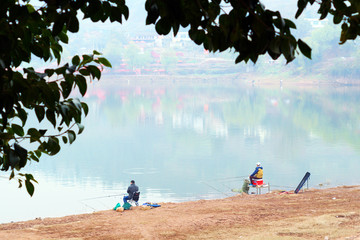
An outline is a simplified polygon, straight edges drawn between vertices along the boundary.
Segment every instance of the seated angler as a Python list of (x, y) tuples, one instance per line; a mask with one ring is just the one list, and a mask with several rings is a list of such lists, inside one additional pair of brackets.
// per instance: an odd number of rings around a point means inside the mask
[(124, 196), (123, 200), (125, 204), (128, 200), (134, 199), (133, 198), (134, 193), (135, 193), (139, 191), (139, 189), (137, 185), (135, 185), (135, 181), (133, 180), (131, 180), (130, 185), (127, 190), (128, 196)]
[(256, 167), (253, 173), (249, 176), (250, 182), (250, 184), (255, 185), (254, 182), (254, 180), (261, 179), (263, 178), (263, 168), (260, 163), (259, 161), (256, 165)]

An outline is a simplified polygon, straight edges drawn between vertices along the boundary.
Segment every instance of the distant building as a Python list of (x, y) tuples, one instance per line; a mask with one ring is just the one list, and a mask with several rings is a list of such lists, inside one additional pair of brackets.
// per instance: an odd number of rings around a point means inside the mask
[(320, 19), (314, 18), (305, 18), (306, 21), (310, 22), (311, 26), (314, 28), (321, 28), (325, 26), (328, 22), (328, 19), (318, 20)]
[(176, 37), (172, 36), (171, 46), (174, 47), (182, 47), (186, 45), (187, 43), (191, 42), (191, 40), (188, 35), (188, 32), (178, 32)]

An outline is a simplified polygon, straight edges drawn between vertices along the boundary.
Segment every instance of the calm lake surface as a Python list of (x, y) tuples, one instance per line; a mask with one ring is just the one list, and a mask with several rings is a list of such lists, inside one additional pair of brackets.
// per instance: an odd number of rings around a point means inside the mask
[(256, 162), (260, 161), (264, 169), (264, 182), (270, 182), (272, 189), (294, 190), (307, 171), (311, 173), (309, 187), (317, 188), (359, 184), (360, 154), (360, 89), (352, 87), (313, 87), (308, 89), (252, 86), (217, 82), (187, 83), (154, 83), (140, 84), (132, 83), (108, 84), (106, 78), (90, 87), (88, 97), (82, 100), (87, 102), (90, 108), (89, 116), (84, 120), (85, 130), (71, 146), (64, 145), (60, 153), (53, 157), (43, 157), (39, 163), (33, 162), (23, 172), (31, 172), (38, 181), (33, 198), (29, 198), (25, 189), (18, 189), (16, 181), (9, 182), (1, 172), (0, 184), (2, 191), (0, 210), (0, 222), (7, 222), (90, 212), (112, 208), (121, 200), (131, 179), (135, 180), (141, 191), (140, 202), (178, 202), (190, 200), (220, 198), (233, 195), (231, 188), (241, 188), (244, 179), (254, 170)]

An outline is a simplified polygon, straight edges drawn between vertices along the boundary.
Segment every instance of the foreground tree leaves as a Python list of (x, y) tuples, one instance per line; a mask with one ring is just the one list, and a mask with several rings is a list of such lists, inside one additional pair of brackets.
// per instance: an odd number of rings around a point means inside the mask
[(353, 40), (357, 38), (360, 34), (360, 2), (356, 0), (324, 0), (320, 1), (310, 0), (298, 0), (298, 10), (296, 14), (297, 19), (309, 3), (311, 6), (315, 3), (319, 4), (318, 12), (320, 15), (320, 19), (327, 18), (328, 14), (332, 15), (334, 25), (335, 24), (341, 24), (340, 44), (344, 44), (348, 40)]
[(152, 0), (147, 0), (145, 6), (148, 13), (146, 24), (154, 24), (156, 30), (159, 34), (166, 35), (173, 29), (174, 35), (176, 35), (180, 27), (189, 28), (189, 36), (196, 44), (201, 45), (206, 49), (212, 52), (231, 50), (239, 55), (234, 62), (238, 63), (243, 61), (247, 62), (250, 60), (255, 63), (260, 55), (268, 54), (273, 59), (278, 59), (282, 54), (289, 63), (294, 59), (299, 42), (302, 46), (302, 52), (305, 56), (310, 58), (309, 48), (303, 41), (295, 39), (290, 30), (296, 28), (295, 24), (288, 19), (283, 18), (278, 11), (272, 11), (266, 8), (260, 1), (254, 0), (245, 1), (231, 0), (222, 1), (218, 0), (209, 1), (203, 0), (191, 1), (193, 0), (176, 0), (172, 1)]
[[(35, 180), (31, 174), (24, 174), (19, 172), (30, 161), (38, 161), (42, 154), (54, 155), (61, 150), (61, 141), (66, 144), (74, 142), (77, 134), (81, 134), (85, 128), (80, 122), (88, 112), (88, 106), (77, 98), (73, 98), (69, 95), (77, 89), (83, 97), (86, 93), (88, 80), (100, 79), (103, 67), (111, 67), (109, 61), (96, 51), (89, 55), (75, 56), (71, 62), (53, 69), (46, 69), (40, 72), (31, 67), (21, 69), (20, 63), (30, 62), (34, 56), (46, 61), (54, 59), (60, 64), (62, 49), (62, 45), (68, 42), (67, 31), (76, 32), (80, 29), (77, 13), (80, 9), (88, 17), (103, 21), (110, 20), (121, 22), (122, 18), (128, 19), (128, 11), (124, 1), (112, 1), (105, 3), (97, 0), (85, 1), (43, 1), (42, 7), (36, 8), (27, 1), (3, 0), (0, 6), (0, 143), (0, 170), (5, 171), (11, 171), (9, 179), (17, 178), (20, 188), (24, 182), (28, 193), (32, 196), (34, 192), (34, 184)], [(52, 124), (53, 129), (41, 129), (26, 124), (29, 112), (34, 112), (39, 123), (45, 120)]]
[[(60, 151), (60, 138), (65, 143), (74, 143), (77, 134), (81, 134), (85, 127), (81, 123), (82, 117), (87, 115), (88, 111), (87, 105), (76, 98), (70, 98), (69, 95), (76, 87), (81, 95), (85, 95), (87, 86), (86, 77), (80, 73), (86, 71), (86, 76), (92, 79), (100, 79), (102, 70), (97, 67), (106, 65), (111, 66), (105, 58), (98, 57), (98, 53), (95, 52), (91, 55), (75, 56), (81, 60), (73, 62), (77, 65), (65, 65), (55, 69), (47, 69), (42, 73), (37, 72), (32, 68), (27, 68), (23, 69), (24, 74), (10, 69), (6, 73), (12, 77), (8, 81), (2, 80), (2, 91), (12, 93), (1, 97), (2, 116), (0, 122), (1, 126), (0, 133), (1, 138), (0, 143), (1, 152), (0, 161), (1, 170), (6, 171), (11, 170), (13, 175), (15, 170), (18, 171), (26, 165), (27, 161), (38, 161), (42, 153), (50, 155), (54, 155)], [(54, 129), (51, 131), (47, 129), (27, 128), (26, 124), (27, 120), (27, 113), (33, 110), (39, 123), (45, 119), (51, 123)], [(29, 194), (32, 195), (34, 191), (34, 187), (31, 181), (34, 181), (33, 176), (24, 174), (26, 175), (18, 175), (24, 177), (25, 185)], [(29, 151), (22, 146), (22, 141), (27, 141), (34, 149), (34, 151)], [(98, 66), (90, 64), (96, 63)], [(12, 109), (10, 103), (13, 103)]]

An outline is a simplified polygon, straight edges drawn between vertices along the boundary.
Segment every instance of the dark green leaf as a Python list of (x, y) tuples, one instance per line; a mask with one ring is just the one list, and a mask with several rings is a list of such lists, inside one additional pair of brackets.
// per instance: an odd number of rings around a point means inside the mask
[(38, 183), (34, 178), (32, 174), (25, 174), (24, 177), (25, 175), (26, 179), (28, 179), (34, 182)]
[(318, 12), (321, 13), (320, 20), (325, 19), (329, 12), (331, 8), (331, 1), (329, 0), (324, 0), (322, 1), (321, 2), (320, 7)]
[(11, 127), (13, 129), (14, 133), (20, 136), (24, 136), (24, 131), (22, 127), (16, 124), (12, 124)]
[(85, 127), (81, 124), (79, 123), (77, 124), (79, 129), (78, 134), (81, 134), (83, 132), (84, 128)]
[(0, 161), (2, 161), (2, 166), (1, 171), (8, 171), (9, 167), (10, 167), (9, 158), (7, 154), (4, 154), (3, 157), (0, 157)]
[(10, 179), (14, 178), (15, 174), (13, 169), (11, 172), (10, 178), (9, 176), (9, 180), (12, 180)]
[(81, 63), (79, 64), (82, 66), (86, 65), (86, 64), (91, 62), (92, 60), (93, 62), (93, 57), (88, 55), (82, 55), (83, 58)]
[(176, 36), (179, 30), (179, 28), (180, 24), (176, 23), (175, 23), (172, 25), (174, 36)]
[(199, 45), (203, 43), (205, 39), (205, 32), (202, 30), (189, 30), (189, 36), (195, 43)]
[(236, 58), (235, 62), (236, 64), (241, 62), (242, 61), (246, 60), (245, 56), (241, 54), (238, 54), (240, 55)]
[(99, 68), (93, 65), (89, 65), (88, 67), (87, 65), (87, 69), (91, 72), (90, 73), (94, 79), (95, 78), (100, 79), (101, 75), (101, 72)]
[(53, 26), (52, 32), (54, 36), (60, 35), (58, 34), (62, 31), (65, 21), (64, 23), (64, 19), (60, 16), (55, 22)]
[(296, 29), (296, 27), (295, 23), (288, 19), (284, 19), (287, 26), (290, 28)]
[(334, 25), (335, 24), (339, 24), (343, 19), (343, 15), (341, 14), (335, 14), (333, 18)]
[(107, 67), (113, 68), (112, 67), (111, 63), (105, 58), (101, 57), (96, 60), (100, 61), (98, 62)]
[(31, 4), (27, 4), (26, 6), (29, 13), (34, 13), (36, 11), (32, 5)]
[(65, 31), (61, 31), (58, 36), (59, 38), (62, 42), (67, 44), (69, 39), (68, 38), (67, 33), (66, 35)]
[(34, 153), (35, 153), (37, 157), (41, 157), (41, 151), (37, 150), (35, 150)]
[(40, 122), (44, 119), (45, 113), (44, 107), (42, 106), (36, 106), (35, 108), (35, 112), (39, 122)]
[(74, 131), (70, 130), (68, 132), (68, 137), (70, 145), (71, 144), (75, 141), (76, 137), (76, 135)]
[(72, 88), (72, 83), (67, 82), (64, 81), (60, 83), (60, 85), (62, 89), (62, 95), (65, 99), (66, 98), (70, 95)]
[(345, 3), (344, 4), (344, 0), (334, 0), (332, 1), (335, 7), (338, 12), (343, 12), (345, 11), (347, 7)]
[(57, 154), (60, 150), (61, 149), (59, 144), (59, 140), (55, 137), (49, 137), (48, 141), (46, 145), (47, 150), (49, 155), (53, 155)]
[(32, 45), (31, 50), (31, 52), (35, 55), (40, 58), (43, 58), (44, 54), (43, 55), (43, 50), (40, 46), (36, 45)]
[(67, 27), (69, 31), (74, 33), (79, 31), (79, 22), (76, 16), (74, 15), (72, 15), (69, 19), (69, 21), (67, 23)]
[(121, 9), (123, 16), (124, 14), (125, 20), (128, 20), (129, 15), (129, 11), (128, 7), (124, 4), (125, 5), (121, 6)]
[(276, 37), (278, 38), (275, 38), (271, 41), (269, 46), (270, 50), (276, 54), (281, 54), (280, 47), (280, 38)]
[(110, 15), (110, 21), (112, 22), (116, 21), (120, 23), (122, 23), (122, 15), (120, 10), (116, 7), (112, 7), (110, 11), (111, 12)]
[(70, 102), (80, 113), (81, 111), (82, 106), (80, 100), (77, 98), (76, 98), (71, 101)]
[(18, 107), (17, 109), (18, 115), (22, 122), (22, 126), (24, 126), (27, 120), (27, 112), (22, 108)]
[(79, 70), (80, 74), (84, 75), (85, 76), (89, 76), (90, 75), (90, 71), (86, 68), (83, 68)]
[(80, 62), (80, 57), (76, 55), (76, 57), (75, 55), (72, 59), (72, 64), (76, 66), (78, 66)]
[(298, 18), (301, 14), (305, 8), (307, 4), (307, 0), (298, 0), (297, 6), (298, 4), (298, 9), (296, 13), (295, 18)]
[(156, 2), (146, 1), (145, 4), (145, 8), (148, 13), (146, 19), (146, 23), (147, 25), (151, 24), (155, 24), (160, 15), (159, 14), (159, 8)]
[(47, 131), (47, 129), (39, 129), (39, 134), (40, 132), (41, 136), (44, 136)]
[(31, 182), (30, 180), (26, 179), (25, 181), (25, 185), (28, 193), (29, 193), (30, 196), (33, 196), (34, 190), (34, 186)]
[(32, 141), (30, 142), (37, 141), (40, 139), (41, 135), (38, 131), (38, 130), (34, 128), (30, 128), (27, 133), (27, 135), (31, 136), (30, 137), (30, 141)]
[(46, 118), (52, 123), (54, 127), (56, 127), (56, 123), (55, 112), (53, 110), (49, 109), (47, 109), (46, 112)]
[(86, 78), (81, 75), (76, 75), (75, 78), (76, 85), (77, 85), (82, 96), (84, 96), (86, 93), (87, 89), (87, 85)]
[(170, 23), (169, 19), (162, 17), (164, 18), (162, 18), (156, 23), (155, 28), (158, 34), (162, 35), (166, 35), (170, 32), (171, 28), (171, 21)]
[(33, 152), (29, 152), (30, 159), (35, 161), (38, 162), (39, 162), (39, 158), (36, 156), (35, 155)]
[(19, 157), (20, 158), (19, 167), (22, 168), (26, 165), (27, 160), (27, 156), (28, 152), (25, 148), (21, 147), (19, 144), (15, 143), (14, 146), (15, 151), (16, 153)]
[(45, 73), (49, 76), (47, 77), (50, 77), (54, 74), (55, 70), (53, 69), (45, 69)]
[(311, 48), (304, 42), (300, 39), (298, 41), (298, 45), (300, 50), (307, 58), (311, 59)]
[(10, 149), (8, 156), (9, 160), (9, 163), (12, 169), (16, 167), (20, 162), (20, 157), (16, 154), (14, 150)]
[(81, 105), (84, 112), (85, 116), (87, 116), (89, 110), (87, 104), (83, 102), (82, 101)]

